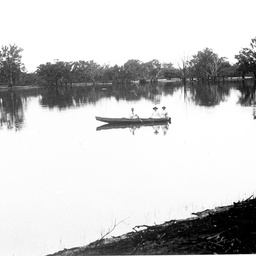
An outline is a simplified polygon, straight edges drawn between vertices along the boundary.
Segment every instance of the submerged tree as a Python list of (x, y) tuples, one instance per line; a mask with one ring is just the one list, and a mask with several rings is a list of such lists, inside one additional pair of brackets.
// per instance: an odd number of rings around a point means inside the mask
[(21, 55), (21, 51), (22, 53), (23, 49), (14, 44), (12, 46), (11, 44), (8, 46), (3, 46), (1, 47), (0, 56), (0, 74), (9, 85), (10, 87), (16, 84), (17, 80), (18, 81), (21, 74), (25, 69), (24, 65), (21, 61), (22, 56)]
[(180, 72), (180, 77), (183, 81), (185, 84), (187, 77), (188, 79), (189, 74), (190, 58), (191, 57), (187, 56), (184, 55), (181, 59), (181, 63), (178, 63), (179, 71), (180, 71), (179, 74)]

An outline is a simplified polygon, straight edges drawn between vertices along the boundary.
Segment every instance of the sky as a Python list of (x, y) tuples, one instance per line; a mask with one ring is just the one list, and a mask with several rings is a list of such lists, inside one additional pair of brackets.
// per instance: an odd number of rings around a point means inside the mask
[(52, 62), (56, 59), (63, 61), (93, 60), (99, 64), (122, 65), (130, 59), (137, 59), (143, 62), (157, 59), (161, 62), (173, 63), (177, 67), (182, 58), (192, 56), (207, 47), (211, 49), (221, 57), (227, 57), (231, 63), (235, 63), (234, 57), (244, 47), (248, 47), (252, 38), (256, 38), (255, 19), (256, 0), (250, 0), (122, 0), (0, 0), (1, 11), (0, 16), (1, 31), (0, 36), (0, 46), (14, 44), (24, 49), (22, 53), (22, 60), (28, 72), (34, 72), (39, 65), (48, 62)]

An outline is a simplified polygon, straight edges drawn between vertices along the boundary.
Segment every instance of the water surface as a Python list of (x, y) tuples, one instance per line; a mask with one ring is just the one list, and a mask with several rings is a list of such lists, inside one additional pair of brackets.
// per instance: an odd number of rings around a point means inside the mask
[[(132, 231), (133, 226), (147, 224), (159, 224), (170, 219), (191, 217), (191, 213), (245, 199), (255, 193), (254, 145), (256, 144), (255, 91), (251, 86), (242, 88), (240, 84), (211, 86), (183, 86), (170, 84), (157, 87), (147, 85), (143, 87), (121, 86), (117, 88), (79, 88), (18, 90), (0, 92), (1, 125), (0, 133), (1, 149), (0, 193), (1, 197), (0, 227), (0, 247), (1, 255), (44, 255), (55, 252), (61, 249), (85, 245), (101, 237), (114, 225), (120, 222), (110, 235), (118, 235)], [(132, 106), (141, 117), (148, 117), (154, 105), (161, 106), (165, 105), (173, 121), (168, 127), (131, 127), (120, 129), (96, 130), (103, 124), (95, 120), (95, 116), (118, 117), (128, 116)]]

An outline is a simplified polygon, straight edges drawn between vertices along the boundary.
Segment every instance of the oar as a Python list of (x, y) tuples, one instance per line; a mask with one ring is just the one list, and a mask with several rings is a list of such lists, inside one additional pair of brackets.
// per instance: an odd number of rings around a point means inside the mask
[(153, 118), (149, 118), (150, 121), (152, 126), (155, 124), (153, 123), (152, 123), (151, 119)]
[(141, 117), (137, 116), (141, 123), (144, 124), (144, 122), (139, 118)]

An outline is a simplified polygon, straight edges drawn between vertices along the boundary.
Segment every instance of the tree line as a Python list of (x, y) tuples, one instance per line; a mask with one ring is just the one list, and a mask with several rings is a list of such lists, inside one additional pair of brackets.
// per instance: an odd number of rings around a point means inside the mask
[(90, 83), (94, 85), (98, 83), (127, 84), (136, 81), (140, 81), (140, 83), (153, 82), (163, 78), (168, 79), (178, 78), (184, 81), (188, 80), (207, 81), (216, 81), (230, 77), (245, 77), (247, 74), (256, 78), (256, 37), (251, 39), (250, 46), (246, 48), (242, 48), (239, 53), (235, 55), (236, 63), (232, 64), (224, 57), (220, 57), (209, 48), (204, 49), (191, 57), (188, 56), (181, 58), (178, 69), (174, 67), (173, 63), (160, 63), (156, 58), (146, 63), (136, 59), (130, 59), (123, 65), (100, 65), (93, 60), (87, 61), (81, 60), (77, 61), (65, 62), (60, 60), (56, 60), (39, 65), (36, 71), (32, 73), (26, 72), (25, 65), (21, 62), (23, 49), (16, 45), (2, 46), (0, 52), (0, 84), (8, 84), (10, 87), (16, 85), (31, 85), (29, 84), (57, 86), (78, 83)]

